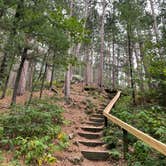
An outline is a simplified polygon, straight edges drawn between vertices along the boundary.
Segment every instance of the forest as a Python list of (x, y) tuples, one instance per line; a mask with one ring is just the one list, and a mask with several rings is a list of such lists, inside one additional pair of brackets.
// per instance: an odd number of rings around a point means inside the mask
[(11, 0), (0, 0), (0, 118), (0, 166), (95, 166), (166, 166), (166, 161), (166, 44), (166, 0), (160, 0)]

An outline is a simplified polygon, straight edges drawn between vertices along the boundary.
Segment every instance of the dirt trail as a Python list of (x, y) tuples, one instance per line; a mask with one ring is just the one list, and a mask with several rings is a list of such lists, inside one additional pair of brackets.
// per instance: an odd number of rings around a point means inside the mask
[[(59, 103), (64, 107), (65, 111), (63, 115), (65, 119), (69, 121), (70, 123), (69, 125), (63, 126), (63, 131), (69, 135), (70, 139), (70, 147), (65, 151), (56, 153), (57, 159), (60, 161), (54, 166), (72, 166), (76, 165), (87, 166), (111, 166), (112, 164), (108, 161), (91, 161), (86, 159), (82, 156), (80, 147), (81, 147), (78, 142), (79, 136), (78, 137), (78, 132), (85, 121), (88, 121), (89, 117), (89, 115), (85, 113), (86, 107), (87, 107), (87, 103), (85, 102), (89, 101), (93, 103), (95, 107), (94, 111), (99, 109), (102, 102), (103, 97), (100, 96), (100, 100), (97, 96), (93, 95), (89, 95), (87, 91), (82, 92), (82, 88), (79, 87), (79, 85), (74, 85), (72, 88), (71, 95), (71, 99), (72, 97), (73, 104), (69, 105), (65, 105), (65, 103)], [(107, 94), (103, 94), (104, 97)]]

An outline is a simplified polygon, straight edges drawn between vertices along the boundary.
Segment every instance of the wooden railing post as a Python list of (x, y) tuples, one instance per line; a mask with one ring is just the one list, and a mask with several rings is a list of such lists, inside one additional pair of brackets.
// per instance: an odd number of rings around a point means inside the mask
[(123, 147), (124, 159), (126, 159), (128, 151), (128, 133), (125, 129), (121, 129), (123, 130)]
[(106, 127), (108, 127), (108, 121), (107, 117), (104, 116), (105, 126)]

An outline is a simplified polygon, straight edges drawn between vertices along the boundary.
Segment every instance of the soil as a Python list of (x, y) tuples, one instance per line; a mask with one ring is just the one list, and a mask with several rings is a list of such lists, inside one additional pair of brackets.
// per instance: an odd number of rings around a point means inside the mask
[[(94, 104), (98, 111), (101, 107), (103, 101), (94, 95), (94, 96), (88, 94), (87, 90), (83, 92), (78, 83), (78, 85), (77, 85), (73, 85), (71, 89), (72, 89), (71, 94), (71, 98), (73, 102), (73, 103), (69, 105), (67, 105), (63, 102), (58, 104), (63, 106), (65, 110), (64, 114), (63, 115), (66, 120), (70, 121), (70, 125), (67, 125), (63, 126), (63, 131), (69, 135), (69, 137), (72, 136), (70, 140), (70, 144), (69, 148), (65, 151), (59, 152), (55, 154), (58, 160), (58, 163), (53, 166), (75, 166), (73, 165), (79, 166), (77, 165), (86, 166), (114, 166), (112, 165), (118, 166), (122, 166), (124, 161), (120, 161), (117, 163), (111, 161), (91, 161), (84, 158), (82, 158), (82, 153), (81, 155), (80, 147), (83, 145), (79, 145), (78, 141), (79, 137), (77, 133), (80, 130), (79, 127), (82, 126), (84, 121), (88, 120), (89, 116), (89, 115), (85, 113), (86, 108), (87, 104), (86, 101), (89, 100)], [(105, 98), (106, 105), (107, 104), (109, 100), (106, 99), (107, 94), (104, 93), (99, 95), (104, 97), (102, 98)], [(77, 162), (79, 163), (73, 163), (76, 159), (81, 160)], [(100, 150), (100, 146), (99, 148), (95, 148), (96, 150)], [(95, 112), (95, 110), (92, 111)]]

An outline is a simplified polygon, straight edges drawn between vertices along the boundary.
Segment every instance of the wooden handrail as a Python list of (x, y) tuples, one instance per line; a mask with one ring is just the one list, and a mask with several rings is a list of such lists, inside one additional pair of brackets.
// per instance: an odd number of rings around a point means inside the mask
[(166, 155), (166, 144), (163, 143), (157, 140), (145, 133), (128, 124), (114, 116), (110, 114), (110, 112), (112, 108), (115, 104), (119, 98), (121, 93), (121, 91), (118, 91), (114, 98), (111, 101), (104, 110), (102, 114), (114, 123), (121, 127), (123, 129), (124, 129), (139, 139), (146, 143), (151, 147), (155, 149), (165, 155)]

